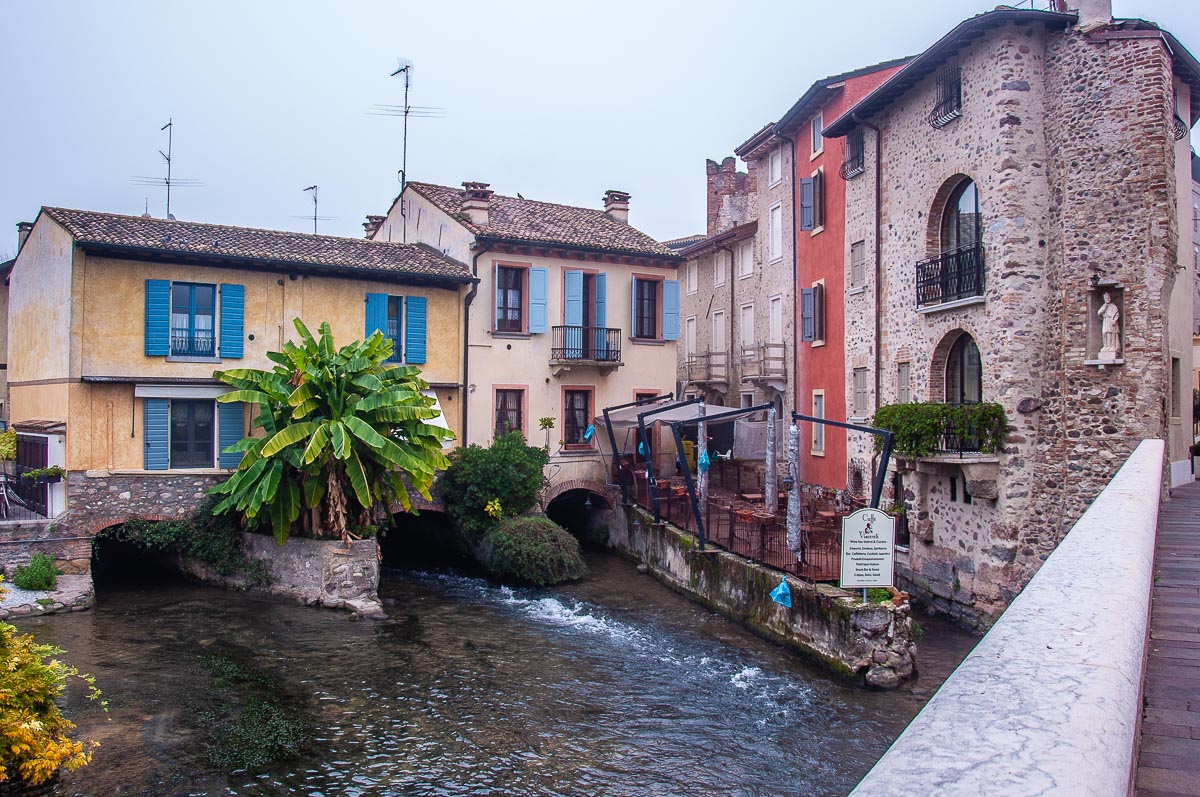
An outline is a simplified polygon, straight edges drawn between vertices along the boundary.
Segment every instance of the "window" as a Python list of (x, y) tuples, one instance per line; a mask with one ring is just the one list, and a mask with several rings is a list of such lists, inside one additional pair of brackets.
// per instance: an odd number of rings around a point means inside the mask
[(851, 264), (851, 288), (865, 286), (865, 242), (860, 240), (851, 244), (850, 256)]
[(945, 402), (951, 404), (962, 404), (977, 403), (982, 400), (982, 373), (980, 352), (976, 343), (969, 334), (963, 333), (954, 342), (947, 360), (945, 386)]
[(1171, 357), (1171, 387), (1172, 391), (1171, 414), (1173, 418), (1181, 418), (1181, 407), (1183, 403), (1181, 361), (1180, 357)]
[(768, 220), (769, 246), (769, 259), (773, 261), (782, 257), (782, 209), (780, 205), (776, 204), (770, 208)]
[[(824, 424), (816, 423), (812, 423), (812, 453), (824, 453), (824, 446), (825, 428)], [(825, 398), (823, 390), (814, 390), (812, 397), (812, 415), (817, 418), (825, 418)]]
[(724, 310), (714, 311), (712, 318), (712, 333), (710, 351), (717, 352), (726, 352), (726, 314)]
[(585, 437), (586, 431), (590, 424), (590, 416), (592, 389), (564, 389), (563, 413), (564, 445), (569, 448), (591, 447), (590, 441)]
[(782, 295), (777, 295), (770, 298), (769, 303), (769, 331), (771, 343), (783, 343), (783, 328)]
[(427, 298), (420, 296), (394, 296), (386, 294), (367, 293), (365, 297), (364, 336), (369, 337), (377, 332), (392, 342), (392, 352), (386, 361), (419, 364), (426, 362), (427, 345), (426, 338)]
[(496, 298), (496, 331), (501, 332), (521, 333), (525, 331), (523, 310), (524, 306), (524, 277), (525, 269), (500, 266), (496, 270), (497, 277)]
[(937, 79), (936, 92), (936, 103), (929, 116), (929, 123), (935, 128), (942, 128), (961, 115), (962, 97), (961, 71), (958, 64), (949, 64), (943, 68)]
[(754, 329), (754, 304), (745, 304), (740, 307), (739, 318), (739, 345), (744, 347), (752, 344), (755, 338)]
[(497, 389), (495, 391), (495, 416), (494, 431), (497, 436), (513, 431), (525, 432), (523, 407), (525, 390), (521, 389)]
[(741, 278), (752, 276), (754, 269), (754, 243), (752, 239), (743, 241), (739, 244), (738, 251), (738, 276)]
[(822, 135), (823, 127), (823, 114), (819, 112), (811, 121), (811, 142), (813, 155), (820, 153), (823, 149), (823, 139)]
[(853, 413), (855, 417), (861, 418), (867, 416), (870, 399), (870, 394), (868, 386), (868, 368), (854, 368), (853, 373)]
[(965, 179), (952, 191), (942, 216), (940, 232), (941, 252), (947, 253), (966, 247), (978, 246), (981, 242), (982, 229), (979, 196), (975, 183), (969, 179)]
[(823, 171), (819, 170), (810, 177), (801, 179), (800, 202), (801, 230), (817, 231), (824, 226), (823, 177)]
[(215, 357), (215, 307), (216, 285), (184, 283), (171, 283), (171, 312), (170, 353), (174, 356), (201, 357)]
[(864, 144), (864, 138), (862, 128), (857, 128), (846, 136), (846, 158), (841, 169), (841, 175), (844, 180), (851, 180), (865, 171)]
[(387, 296), (387, 315), (385, 336), (393, 342), (393, 351), (387, 362), (402, 362), (402, 314), (403, 298), (398, 296)]
[(714, 260), (714, 267), (715, 271), (714, 278), (714, 286), (722, 286), (726, 283), (730, 253), (728, 250), (723, 250), (716, 253)]
[(902, 362), (897, 364), (897, 403), (911, 403), (911, 366), (909, 362)]
[(694, 316), (685, 319), (685, 351), (688, 356), (693, 355), (696, 351), (697, 318)]
[(769, 154), (769, 185), (773, 186), (781, 182), (782, 178), (782, 159), (781, 148), (777, 147)]
[(745, 409), (754, 406), (754, 396), (753, 392), (744, 392), (740, 394), (740, 408)]
[(690, 261), (687, 265), (687, 294), (695, 294), (698, 290), (698, 261)]
[(824, 341), (825, 337), (824, 318), (824, 284), (816, 283), (810, 288), (801, 289), (801, 340), (811, 342)]
[(634, 338), (657, 339), (658, 335), (658, 287), (659, 283), (655, 281), (634, 278)]
[(170, 468), (212, 468), (214, 464), (215, 440), (215, 402), (211, 400), (192, 400), (172, 399), (170, 403)]

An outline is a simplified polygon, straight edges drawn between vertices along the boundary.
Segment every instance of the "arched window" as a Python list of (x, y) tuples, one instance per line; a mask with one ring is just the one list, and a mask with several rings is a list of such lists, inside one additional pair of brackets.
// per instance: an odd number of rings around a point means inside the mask
[(949, 197), (942, 215), (940, 235), (940, 246), (942, 254), (966, 247), (975, 246), (981, 244), (981, 217), (978, 191), (974, 182), (969, 179), (965, 179), (954, 188)]
[(982, 402), (982, 369), (979, 349), (971, 335), (964, 332), (954, 341), (947, 359), (945, 385), (945, 401), (949, 404), (966, 404)]

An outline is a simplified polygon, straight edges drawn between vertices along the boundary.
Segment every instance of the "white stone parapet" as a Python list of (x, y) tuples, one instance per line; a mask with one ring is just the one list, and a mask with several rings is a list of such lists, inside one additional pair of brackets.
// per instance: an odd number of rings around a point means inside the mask
[(1095, 797), (1131, 794), (1148, 628), (1155, 538), (1162, 480), (1164, 442), (1145, 439), (1007, 610), (852, 793), (851, 797), (910, 797), (914, 795), (987, 795), (991, 797), (1042, 795), (1077, 795)]

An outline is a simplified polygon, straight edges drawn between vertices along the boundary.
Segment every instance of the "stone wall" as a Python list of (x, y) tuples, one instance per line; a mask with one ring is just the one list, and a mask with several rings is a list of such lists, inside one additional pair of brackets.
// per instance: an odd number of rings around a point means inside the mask
[(70, 575), (90, 572), (91, 536), (65, 532), (51, 520), (38, 521), (0, 522), (0, 569), (10, 581), (16, 567), (28, 563), (35, 553), (53, 556), (60, 570)]
[(108, 526), (119, 524), (131, 517), (139, 517), (150, 520), (171, 520), (187, 516), (199, 508), (207, 497), (207, 490), (228, 478), (228, 473), (193, 473), (166, 471), (149, 471), (127, 472), (98, 470), (94, 471), (72, 471), (67, 474), (68, 511), (56, 520), (59, 529), (82, 535), (94, 535)]
[(916, 674), (916, 649), (913, 640), (913, 623), (908, 605), (864, 605), (852, 594), (826, 584), (811, 585), (788, 575), (793, 607), (787, 608), (773, 601), (769, 593), (779, 585), (782, 574), (716, 548), (700, 553), (691, 535), (666, 524), (654, 524), (650, 513), (635, 507), (613, 511), (608, 544), (646, 564), (652, 574), (666, 585), (764, 637), (799, 652), (839, 674), (875, 688), (893, 688)]

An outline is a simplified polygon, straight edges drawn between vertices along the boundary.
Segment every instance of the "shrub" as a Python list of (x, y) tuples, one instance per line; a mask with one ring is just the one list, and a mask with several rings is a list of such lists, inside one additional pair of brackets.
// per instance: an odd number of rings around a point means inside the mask
[(28, 565), (18, 566), (15, 571), (13, 580), (15, 585), (21, 589), (41, 591), (55, 590), (57, 586), (57, 577), (62, 572), (57, 567), (53, 558), (47, 555), (34, 553)]
[[(441, 481), (444, 504), (449, 515), (474, 541), (480, 540), (505, 517), (521, 516), (534, 506), (545, 481), (543, 470), (549, 460), (546, 449), (527, 445), (520, 431), (496, 436), (491, 446), (484, 448), (473, 444), (450, 453), (450, 466), (443, 475)], [(494, 508), (489, 513), (489, 504)]]
[[(877, 409), (873, 422), (875, 426), (893, 432), (893, 450), (896, 455), (908, 458), (928, 457), (939, 449), (943, 435), (951, 435), (964, 440), (974, 440), (980, 453), (994, 453), (1000, 450), (1009, 429), (1007, 417), (1001, 404), (983, 403), (958, 405), (935, 403), (913, 403), (886, 405)], [(876, 438), (876, 451), (882, 447), (882, 439)]]
[(56, 658), (63, 652), (53, 646), (37, 644), (32, 636), (18, 634), (15, 626), (0, 622), (0, 783), (19, 779), (35, 786), (49, 780), (61, 768), (73, 770), (89, 763), (94, 742), (85, 750), (84, 744), (68, 736), (76, 726), (63, 716), (56, 702), (69, 678), (79, 678), (87, 684), (89, 698), (94, 699), (100, 695), (91, 677), (80, 674), (76, 668)]
[(16, 434), (15, 430), (10, 428), (0, 433), (0, 460), (15, 460), (16, 456)]
[(539, 586), (546, 586), (582, 578), (588, 571), (582, 557), (578, 541), (565, 530), (547, 518), (531, 516), (504, 520), (485, 537), (480, 547), (480, 558), (485, 567), (496, 577), (503, 580)]

